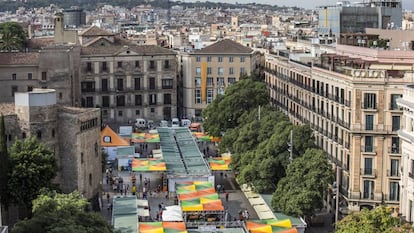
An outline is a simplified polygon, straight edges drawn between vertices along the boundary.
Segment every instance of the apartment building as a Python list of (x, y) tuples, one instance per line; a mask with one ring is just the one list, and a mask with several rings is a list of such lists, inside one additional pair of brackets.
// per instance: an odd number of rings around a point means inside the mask
[(181, 53), (179, 56), (181, 67), (182, 76), (183, 110), (183, 117), (191, 118), (200, 117), (203, 109), (219, 94), (224, 94), (225, 89), (230, 85), (238, 81), (241, 76), (246, 75), (250, 75), (257, 65), (256, 53), (251, 49), (231, 40), (225, 39), (199, 50), (188, 53)]
[(80, 60), (82, 107), (92, 107), (99, 106), (102, 110), (102, 117), (104, 122), (113, 122), (124, 123), (139, 118), (145, 118), (157, 120), (168, 120), (177, 116), (177, 72), (176, 55), (173, 51), (156, 46), (147, 45), (143, 46), (133, 45), (111, 33), (93, 26), (80, 34), (81, 47)]
[(414, 211), (413, 207), (414, 197), (414, 133), (413, 129), (414, 125), (414, 118), (413, 114), (414, 108), (414, 85), (411, 84), (405, 87), (403, 95), (403, 98), (397, 100), (397, 104), (404, 109), (404, 118), (403, 120), (405, 123), (404, 127), (399, 131), (399, 135), (402, 141), (402, 150), (401, 165), (400, 169), (401, 175), (400, 188), (401, 186), (400, 207), (400, 212), (405, 220), (411, 223), (414, 223)]
[[(370, 49), (343, 45), (337, 45), (337, 54), (323, 54), (312, 62), (304, 55), (305, 59), (301, 59), (300, 55), (280, 51), (278, 54), (266, 54), (266, 82), (270, 90), (271, 104), (287, 114), (292, 121), (297, 124), (310, 124), (315, 134), (315, 143), (327, 153), (330, 160), (341, 169), (339, 184), (342, 196), (341, 205), (347, 206), (349, 211), (359, 211), (362, 207), (371, 208), (383, 204), (398, 206), (400, 198), (399, 183), (400, 179), (401, 145), (398, 132), (402, 124), (401, 119), (403, 112), (397, 105), (396, 100), (402, 96), (404, 86), (413, 81), (413, 67), (405, 64), (413, 63), (414, 53), (407, 51), (391, 51)], [(327, 202), (332, 202), (328, 197)]]

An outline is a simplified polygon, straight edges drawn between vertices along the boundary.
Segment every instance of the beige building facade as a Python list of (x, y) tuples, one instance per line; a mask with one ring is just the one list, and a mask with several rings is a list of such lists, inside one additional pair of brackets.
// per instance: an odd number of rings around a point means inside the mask
[(80, 69), (81, 79), (82, 107), (89, 107), (99, 106), (102, 110), (103, 123), (125, 123), (140, 118), (156, 120), (169, 120), (177, 116), (177, 71), (176, 54), (172, 51), (158, 46), (150, 45), (139, 46), (133, 45), (110, 33), (96, 27), (92, 27), (79, 34), (82, 41)]
[(197, 51), (179, 54), (179, 62), (181, 65), (182, 80), (183, 108), (183, 114), (180, 118), (194, 118), (201, 117), (201, 112), (219, 94), (224, 94), (226, 88), (230, 85), (238, 81), (240, 77), (245, 75), (249, 76), (256, 68), (257, 64), (256, 53), (251, 49), (231, 40), (225, 39)]
[[(309, 124), (314, 131), (316, 144), (326, 152), (330, 161), (341, 169), (341, 174), (339, 178), (340, 189), (342, 196), (341, 203), (342, 209), (347, 209), (351, 211), (359, 211), (362, 207), (371, 208), (383, 204), (398, 206), (400, 199), (400, 186), (401, 143), (397, 132), (403, 124), (401, 120), (403, 111), (396, 105), (396, 100), (402, 96), (404, 86), (412, 81), (412, 67), (408, 65), (395, 65), (399, 60), (390, 61), (393, 56), (392, 50), (387, 56), (386, 51), (381, 51), (381, 56), (369, 50), (347, 46), (338, 46), (337, 51), (342, 54), (327, 54), (323, 55), (311, 64), (297, 60), (289, 59), (289, 53), (270, 54), (266, 56), (266, 82), (269, 86), (272, 105), (283, 111), (296, 124)], [(403, 63), (412, 61), (414, 53), (405, 53), (398, 56), (405, 58)], [(327, 200), (328, 204), (333, 204), (333, 200), (328, 195)]]

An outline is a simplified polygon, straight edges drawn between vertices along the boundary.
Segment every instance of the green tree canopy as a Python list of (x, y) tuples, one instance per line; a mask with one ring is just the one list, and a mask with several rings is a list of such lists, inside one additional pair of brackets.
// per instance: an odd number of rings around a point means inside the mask
[(239, 119), (247, 110), (247, 112), (259, 106), (264, 106), (268, 105), (268, 92), (266, 86), (263, 82), (255, 81), (251, 78), (241, 78), (238, 82), (232, 85), (227, 88), (224, 95), (219, 95), (212, 101), (202, 113), (204, 118), (203, 126), (212, 136), (221, 136), (221, 133), (229, 129), (237, 127), (239, 123)]
[(26, 35), (22, 27), (19, 23), (15, 22), (7, 22), (3, 23), (0, 23), (0, 51), (10, 52), (11, 51), (21, 51), (23, 48), (26, 42)]
[(54, 153), (43, 144), (36, 141), (35, 137), (31, 137), (24, 140), (25, 141), (18, 140), (14, 143), (10, 151), (11, 171), (8, 184), (8, 187), (11, 193), (11, 199), (13, 203), (23, 206), (27, 208), (31, 208), (31, 203), (37, 196), (42, 188), (51, 187), (51, 180), (56, 176), (57, 170), (56, 159), (55, 161)]
[(293, 157), (295, 158), (302, 155), (307, 148), (315, 147), (311, 129), (307, 126), (293, 126), (288, 119), (283, 113), (274, 110), (269, 106), (261, 108), (260, 121), (258, 115), (258, 108), (252, 110), (242, 115), (239, 119), (240, 124), (236, 128), (227, 130), (219, 145), (220, 151), (228, 151), (232, 153), (232, 169), (239, 173), (238, 178), (240, 182), (251, 184), (258, 192), (273, 192), (279, 180), (285, 176), (285, 168), (288, 163), (289, 152), (288, 151), (288, 143), (291, 129), (293, 132)]
[(379, 232), (384, 233), (414, 233), (414, 228), (407, 224), (401, 225), (399, 218), (393, 216), (393, 209), (385, 206), (381, 206), (371, 210), (364, 209), (360, 212), (352, 213), (341, 220), (338, 224), (336, 233), (375, 233)]
[(110, 233), (114, 232), (109, 224), (98, 213), (90, 212), (86, 212), (85, 209), (88, 204), (87, 200), (81, 197), (79, 193), (76, 192), (68, 194), (58, 194), (54, 191), (49, 193), (39, 195), (38, 198), (33, 201), (33, 217), (19, 222), (15, 225), (11, 233), (27, 233), (25, 232), (37, 233)]
[(322, 150), (318, 149), (308, 149), (302, 156), (295, 159), (292, 163), (288, 165), (286, 172), (286, 177), (282, 178), (278, 184), (278, 186), (272, 197), (272, 205), (273, 209), (277, 210), (289, 215), (310, 217), (313, 213), (314, 210), (322, 207), (323, 195), (324, 191), (328, 189), (328, 184), (333, 182), (334, 174), (331, 166), (328, 162), (327, 158)]

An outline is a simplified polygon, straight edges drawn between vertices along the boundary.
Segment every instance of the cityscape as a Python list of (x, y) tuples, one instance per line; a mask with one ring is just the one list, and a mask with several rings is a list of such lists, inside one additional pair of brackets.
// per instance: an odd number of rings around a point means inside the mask
[(405, 0), (332, 1), (255, 3), (240, 2), (155, 0), (147, 1), (94, 1), (4, 0), (0, 5), (0, 233), (74, 232), (139, 233), (177, 232), (200, 233), (222, 232), (231, 233), (341, 233), (414, 232), (414, 115), (414, 6)]

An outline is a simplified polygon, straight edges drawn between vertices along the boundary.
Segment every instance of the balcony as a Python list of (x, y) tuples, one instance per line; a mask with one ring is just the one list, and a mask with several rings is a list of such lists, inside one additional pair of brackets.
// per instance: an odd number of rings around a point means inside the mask
[(400, 177), (399, 171), (398, 169), (396, 170), (387, 170), (387, 176), (390, 177), (399, 179)]
[(397, 155), (401, 155), (401, 148), (398, 146), (394, 146), (392, 147), (388, 147), (388, 150), (389, 154)]
[(389, 108), (389, 110), (394, 111), (402, 111), (403, 109), (404, 108), (400, 107), (395, 103), (390, 103)]
[(377, 173), (376, 174), (376, 169), (368, 168), (361, 168), (361, 172), (360, 174), (365, 177), (374, 178), (375, 178)]
[(378, 104), (376, 103), (367, 102), (363, 102), (362, 106), (363, 110), (368, 111), (377, 111), (377, 108)]

